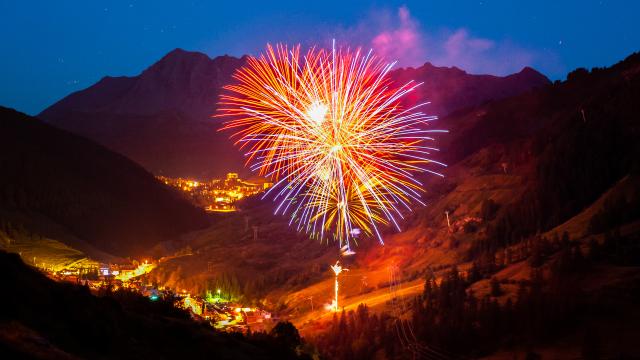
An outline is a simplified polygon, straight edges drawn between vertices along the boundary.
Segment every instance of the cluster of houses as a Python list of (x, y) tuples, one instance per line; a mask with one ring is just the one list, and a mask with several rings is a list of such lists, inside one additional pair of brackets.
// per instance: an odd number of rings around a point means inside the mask
[(197, 205), (203, 207), (205, 210), (215, 212), (227, 212), (236, 210), (235, 202), (245, 197), (261, 193), (270, 187), (273, 184), (263, 179), (257, 179), (251, 182), (241, 179), (237, 173), (228, 173), (224, 179), (214, 179), (206, 182), (180, 178), (171, 178), (159, 176), (158, 179), (168, 185), (187, 193), (192, 201)]
[(274, 320), (271, 313), (254, 307), (243, 307), (241, 305), (230, 302), (221, 301), (220, 299), (207, 299), (185, 293), (179, 293), (180, 299), (176, 301), (176, 305), (184, 309), (189, 310), (194, 317), (208, 321), (214, 328), (230, 331), (264, 331), (269, 329), (274, 325)]

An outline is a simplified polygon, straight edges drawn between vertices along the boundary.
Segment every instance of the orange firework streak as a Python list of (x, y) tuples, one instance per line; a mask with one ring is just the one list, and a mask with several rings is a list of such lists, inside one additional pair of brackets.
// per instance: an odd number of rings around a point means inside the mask
[(307, 231), (312, 237), (323, 239), (330, 237), (348, 246), (360, 233), (383, 241), (377, 226), (392, 224), (399, 230), (397, 219), (405, 211), (411, 211), (410, 203), (419, 201), (423, 187), (415, 177), (415, 173), (428, 172), (443, 176), (426, 168), (429, 163), (445, 166), (427, 157), (437, 148), (424, 145), (433, 139), (429, 134), (443, 130), (430, 130), (427, 123), (436, 119), (417, 110), (422, 104), (408, 108), (401, 106), (401, 98), (421, 84), (411, 82), (395, 88), (388, 74), (393, 65), (378, 60), (370, 53), (332, 48), (331, 51), (313, 48), (302, 54), (299, 44), (292, 48), (282, 45), (268, 46), (265, 54), (249, 58), (246, 65), (235, 73), (236, 84), (224, 87), (228, 91), (221, 99), (222, 115), (230, 118), (223, 128), (236, 130), (232, 136), (248, 158), (247, 163), (261, 175), (272, 178), (276, 184), (269, 191), (279, 203), (275, 213), (291, 212), (291, 222), (296, 222), (298, 229)]

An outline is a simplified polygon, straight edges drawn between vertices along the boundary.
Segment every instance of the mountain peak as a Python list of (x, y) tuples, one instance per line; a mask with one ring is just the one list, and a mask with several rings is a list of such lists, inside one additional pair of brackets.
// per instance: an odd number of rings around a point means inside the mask
[[(233, 73), (247, 61), (247, 56), (240, 58), (227, 55), (211, 57), (203, 53), (176, 48), (170, 52), (137, 76), (125, 78), (106, 78), (89, 88), (69, 96), (44, 111), (40, 116), (60, 126), (97, 140), (129, 156), (154, 171), (179, 176), (209, 173), (214, 169), (221, 175), (226, 171), (241, 171), (244, 160), (224, 134), (216, 131), (220, 125), (219, 118), (212, 120), (210, 115), (215, 114), (222, 87), (233, 82)], [(415, 103), (430, 100), (429, 113), (444, 116), (458, 109), (521, 93), (539, 85), (546, 78), (526, 75), (534, 70), (523, 70), (525, 75), (513, 75), (506, 77), (469, 74), (456, 67), (440, 67), (427, 62), (418, 68), (403, 68), (392, 71), (389, 75), (400, 84), (412, 81), (422, 84), (406, 100)], [(159, 152), (165, 154), (159, 159)]]
[(206, 64), (212, 61), (206, 54), (199, 52), (188, 51), (178, 48), (176, 48), (164, 56), (144, 71), (141, 75), (142, 76), (149, 72), (162, 71), (165, 69), (171, 69), (177, 67), (192, 68), (198, 64)]
[(240, 58), (226, 54), (218, 56), (212, 58), (204, 53), (196, 51), (190, 51), (180, 48), (176, 48), (168, 53), (150, 67), (157, 65), (176, 64), (184, 64), (189, 65), (200, 62), (204, 63), (223, 64), (228, 64), (232, 63), (235, 64), (246, 61), (246, 55)]
[[(467, 72), (455, 66), (448, 67), (446, 66), (437, 66), (432, 63), (427, 61), (421, 66), (416, 69), (420, 71), (425, 73), (444, 72), (453, 74), (466, 75)], [(406, 68), (409, 69), (415, 69), (413, 68)]]
[(55, 119), (62, 117), (69, 111), (86, 111), (99, 110), (104, 113), (141, 116), (154, 116), (167, 113), (180, 114), (186, 118), (199, 121), (208, 119), (215, 109), (221, 87), (229, 82), (234, 71), (243, 64), (245, 60), (227, 55), (211, 58), (204, 53), (176, 48), (168, 53), (137, 76), (129, 77), (105, 77), (89, 88), (70, 95), (41, 113), (44, 118)]
[(181, 48), (176, 48), (171, 51), (161, 58), (158, 62), (166, 61), (183, 59), (188, 58), (205, 58), (211, 60), (208, 55), (201, 52), (185, 50)]
[(547, 77), (538, 71), (529, 66), (525, 66), (522, 70), (517, 73), (511, 75), (506, 78), (516, 78), (522, 81), (530, 83), (537, 83), (537, 87), (548, 84), (551, 82)]
[(529, 66), (524, 66), (517, 74), (532, 76), (530, 75), (538, 76), (542, 76), (546, 78), (543, 74), (533, 68)]

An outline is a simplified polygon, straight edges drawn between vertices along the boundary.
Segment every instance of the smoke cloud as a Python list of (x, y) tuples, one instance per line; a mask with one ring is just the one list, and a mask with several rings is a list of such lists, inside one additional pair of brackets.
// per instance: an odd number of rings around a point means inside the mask
[(406, 7), (399, 7), (397, 14), (398, 26), (381, 30), (371, 39), (371, 47), (377, 52), (375, 53), (389, 61), (397, 61), (405, 63), (414, 63), (420, 61), (424, 61), (423, 39), (419, 27), (419, 23), (412, 19), (410, 12)]
[(440, 66), (455, 66), (472, 73), (482, 73), (504, 75), (516, 72), (527, 66), (546, 68), (555, 66), (555, 59), (552, 54), (544, 53), (519, 46), (505, 38), (497, 40), (474, 36), (467, 28), (447, 29), (426, 29), (411, 13), (409, 8), (403, 6), (395, 10), (380, 10), (372, 12), (368, 17), (352, 27), (335, 31), (333, 36), (347, 43), (373, 49), (377, 55), (388, 61), (397, 61), (399, 66), (419, 66), (427, 62)]

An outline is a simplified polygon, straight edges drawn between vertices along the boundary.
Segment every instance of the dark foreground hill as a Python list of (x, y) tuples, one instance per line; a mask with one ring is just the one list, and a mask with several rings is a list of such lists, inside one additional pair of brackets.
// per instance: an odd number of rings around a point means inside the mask
[(67, 283), (57, 283), (47, 278), (36, 270), (25, 265), (16, 254), (10, 254), (0, 251), (0, 271), (3, 275), (3, 295), (0, 300), (0, 356), (5, 359), (164, 359), (192, 358), (239, 359), (292, 359), (297, 358), (289, 346), (293, 344), (276, 340), (279, 334), (273, 333), (277, 337), (262, 335), (246, 338), (239, 334), (216, 333), (208, 324), (201, 324), (191, 320), (186, 312), (174, 308), (169, 300), (151, 301), (138, 295), (124, 292), (106, 293), (101, 296), (93, 296), (88, 288)]
[[(243, 157), (228, 138), (229, 133), (219, 133), (220, 119), (210, 118), (215, 113), (222, 86), (231, 82), (233, 72), (244, 64), (244, 60), (228, 56), (210, 58), (204, 54), (176, 49), (135, 77), (106, 77), (90, 87), (69, 95), (37, 115), (51, 124), (92, 139), (136, 161), (155, 174), (203, 177), (224, 175), (228, 171), (245, 172)], [(427, 63), (420, 67), (395, 70), (390, 74), (394, 79), (403, 83), (411, 80), (424, 83), (412, 95), (411, 101), (418, 103), (428, 101), (432, 103), (423, 110), (434, 115), (443, 116), (455, 110), (522, 93), (549, 83), (547, 77), (528, 67), (518, 73), (504, 77), (469, 74), (457, 68), (436, 67)]]
[(157, 243), (179, 236), (183, 232), (207, 226), (207, 216), (200, 210), (192, 206), (172, 190), (166, 187), (141, 167), (126, 158), (88, 140), (43, 123), (39, 120), (6, 108), (0, 108), (0, 204), (0, 217), (4, 230), (25, 227), (34, 229), (40, 226), (26, 226), (20, 218), (54, 224), (64, 232), (104, 251), (121, 256), (146, 254)]

